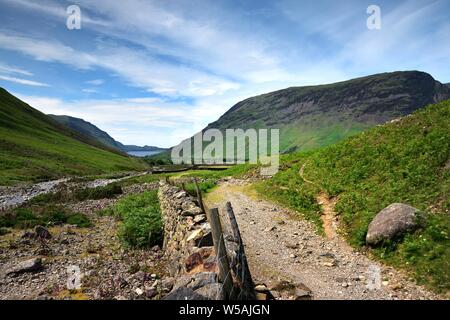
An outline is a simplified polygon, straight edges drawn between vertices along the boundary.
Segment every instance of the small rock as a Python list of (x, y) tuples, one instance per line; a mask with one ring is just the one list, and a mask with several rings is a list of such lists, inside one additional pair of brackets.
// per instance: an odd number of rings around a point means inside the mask
[(200, 215), (196, 215), (193, 220), (195, 224), (200, 223), (206, 221), (206, 215), (204, 214), (198, 214)]
[(265, 292), (269, 291), (269, 290), (266, 285), (262, 284), (255, 286), (255, 289), (253, 289), (257, 292)]
[(43, 269), (42, 260), (41, 258), (33, 258), (19, 263), (13, 268), (8, 271), (7, 270), (7, 274), (16, 274), (28, 272), (35, 272), (39, 271)]
[(140, 288), (136, 288), (135, 291), (138, 296), (139, 296), (143, 295), (144, 291)]
[(41, 226), (36, 226), (35, 231), (37, 237), (41, 239), (50, 239), (51, 237), (51, 235), (49, 231), (45, 227)]
[(188, 242), (193, 240), (197, 240), (201, 238), (203, 235), (203, 231), (202, 229), (198, 229), (194, 231), (193, 231), (187, 239), (186, 241)]
[(337, 266), (338, 262), (334, 254), (330, 253), (324, 253), (319, 256), (319, 260), (321, 261), (323, 266), (332, 267)]
[(157, 290), (154, 288), (150, 288), (146, 290), (145, 293), (146, 298), (149, 298), (150, 299), (156, 296), (157, 294)]
[(311, 300), (312, 298), (311, 293), (313, 293), (309, 290), (305, 290), (304, 288), (297, 288), (295, 291), (295, 300)]

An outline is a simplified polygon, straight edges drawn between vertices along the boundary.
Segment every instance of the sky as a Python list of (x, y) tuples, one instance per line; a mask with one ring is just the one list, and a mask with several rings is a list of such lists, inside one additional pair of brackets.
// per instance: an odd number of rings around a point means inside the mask
[[(401, 70), (420, 70), (430, 73), (435, 79), (444, 83), (450, 83), (450, 0), (383, 1), (373, 0), (338, 1), (260, 0), (185, 0), (144, 1), (88, 0), (0, 0), (0, 86), (44, 113), (79, 117), (96, 125), (122, 143), (170, 147), (189, 137), (217, 119), (237, 102), (252, 96), (292, 86), (325, 84), (377, 73)], [(67, 29), (68, 16), (67, 7), (78, 4), (81, 14), (81, 29)], [(380, 7), (381, 29), (368, 29), (367, 24), (369, 4)]]

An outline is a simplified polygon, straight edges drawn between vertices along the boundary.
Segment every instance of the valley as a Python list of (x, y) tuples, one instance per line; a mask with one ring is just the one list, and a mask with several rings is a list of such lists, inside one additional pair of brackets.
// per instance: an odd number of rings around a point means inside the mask
[[(244, 100), (233, 107), (207, 129), (280, 127), (283, 153), (280, 158), (280, 171), (271, 177), (259, 176), (261, 165), (245, 164), (218, 168), (177, 166), (167, 164), (168, 150), (144, 146), (139, 152), (161, 152), (154, 157), (140, 159), (126, 155), (127, 148), (93, 125), (80, 119), (62, 118), (72, 124), (44, 115), (3, 90), (0, 97), (0, 111), (4, 116), (0, 122), (0, 278), (0, 299), (153, 299), (164, 299), (179, 287), (178, 279), (172, 276), (164, 245), (165, 230), (161, 202), (161, 188), (174, 188), (173, 195), (195, 203), (200, 202), (198, 192), (203, 195), (206, 212), (191, 216), (192, 207), (179, 209), (189, 228), (204, 227), (208, 209), (219, 207), (224, 221), (225, 203), (231, 202), (239, 225), (256, 287), (268, 289), (263, 299), (298, 300), (323, 299), (391, 300), (404, 299), (447, 299), (450, 290), (449, 269), (450, 119), (450, 90), (423, 72), (400, 72), (377, 75), (324, 86), (291, 88)], [(377, 245), (369, 244), (367, 237), (371, 224), (381, 212), (393, 204), (409, 205), (417, 216), (417, 225)], [(67, 267), (80, 267), (81, 288), (67, 289)], [(193, 231), (193, 236), (209, 232), (206, 228)], [(208, 298), (218, 297), (207, 291)], [(199, 182), (197, 191), (194, 177)], [(210, 246), (200, 250), (212, 250)]]

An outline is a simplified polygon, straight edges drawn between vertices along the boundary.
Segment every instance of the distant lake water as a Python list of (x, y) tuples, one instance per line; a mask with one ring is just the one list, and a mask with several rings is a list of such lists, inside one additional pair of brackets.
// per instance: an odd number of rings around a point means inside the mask
[(160, 151), (129, 151), (131, 152), (126, 152), (130, 155), (138, 157), (144, 157), (154, 155), (162, 152)]

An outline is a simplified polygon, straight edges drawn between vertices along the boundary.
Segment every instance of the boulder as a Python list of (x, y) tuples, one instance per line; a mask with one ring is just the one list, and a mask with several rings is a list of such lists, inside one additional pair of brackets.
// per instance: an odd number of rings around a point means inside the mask
[(367, 245), (371, 246), (375, 246), (385, 241), (392, 240), (414, 230), (418, 227), (417, 214), (419, 210), (406, 204), (394, 203), (379, 212), (369, 225), (366, 240)]

